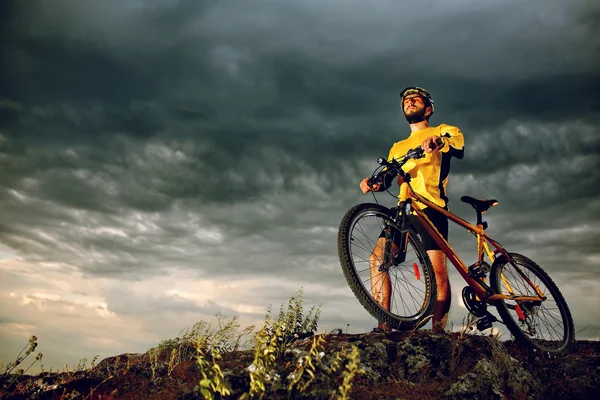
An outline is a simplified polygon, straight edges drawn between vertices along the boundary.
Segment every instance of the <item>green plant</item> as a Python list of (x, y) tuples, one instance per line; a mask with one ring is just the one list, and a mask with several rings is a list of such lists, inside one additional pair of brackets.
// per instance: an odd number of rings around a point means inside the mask
[(284, 311), (284, 304), (281, 305), (277, 320), (273, 320), (271, 316), (272, 308), (268, 308), (263, 329), (268, 337), (276, 339), (277, 349), (277, 357), (281, 356), (290, 344), (296, 341), (312, 336), (316, 331), (321, 310), (321, 306), (317, 307), (313, 306), (307, 315), (304, 315), (303, 306), (303, 289), (301, 288), (288, 300), (287, 312)]
[[(3, 370), (0, 374), (0, 395), (3, 395), (8, 389), (18, 378), (18, 377), (23, 375), (37, 362), (41, 363), (43, 355), (42, 353), (38, 353), (30, 365), (25, 369), (14, 369), (18, 366), (31, 354), (33, 353), (37, 346), (37, 336), (31, 336), (28, 343), (18, 354), (14, 362), (9, 362), (6, 366), (2, 368)], [(12, 373), (13, 378), (9, 379)]]
[(476, 329), (477, 317), (470, 313), (464, 318), (463, 319), (463, 325), (459, 331), (458, 333), (461, 340), (465, 338), (465, 335), (470, 334)]
[(159, 360), (160, 350), (156, 348), (152, 348), (154, 349), (150, 349), (148, 353), (150, 361), (150, 365), (152, 376), (151, 380), (154, 382), (156, 381), (156, 372), (158, 368)]
[[(218, 312), (214, 320), (209, 323), (202, 321), (197, 322), (191, 329), (182, 330), (176, 338), (164, 340), (159, 343), (158, 348), (162, 353), (166, 352), (176, 359), (180, 361), (191, 359), (195, 354), (198, 341), (204, 337), (206, 340), (206, 345), (210, 348), (216, 348), (221, 354), (237, 350), (246, 346), (251, 342), (255, 326), (249, 326), (240, 331), (240, 326), (237, 316), (230, 319)], [(176, 350), (176, 356), (172, 356), (174, 349)]]
[(240, 325), (237, 317), (229, 318), (218, 312), (211, 322), (199, 321), (193, 327), (181, 331), (177, 337), (161, 341), (157, 347), (149, 350), (150, 366), (152, 373), (152, 382), (156, 382), (157, 371), (166, 368), (167, 376), (171, 376), (174, 369), (182, 362), (195, 359), (198, 363), (198, 345), (202, 346), (201, 351), (207, 354), (222, 354), (246, 347), (253, 339), (255, 326), (249, 326), (244, 329), (240, 329)]
[(299, 289), (288, 301), (287, 313), (282, 303), (277, 320), (272, 319), (272, 308), (268, 308), (263, 326), (256, 336), (254, 352), (254, 359), (248, 370), (250, 377), (250, 392), (241, 397), (243, 399), (257, 397), (263, 398), (267, 390), (268, 382), (280, 379), (274, 368), (277, 362), (293, 342), (311, 336), (316, 331), (321, 307), (313, 306), (308, 314), (304, 316), (303, 307), (303, 290)]
[(342, 384), (338, 388), (339, 395), (337, 399), (347, 400), (352, 387), (352, 381), (356, 375), (366, 372), (359, 367), (360, 361), (360, 354), (357, 346), (352, 345), (350, 353), (347, 353), (346, 356), (347, 362), (344, 370)]
[[(317, 370), (315, 363), (320, 362), (320, 361), (324, 355), (323, 348), (323, 344), (325, 340), (322, 335), (313, 337), (313, 343), (307, 355), (299, 358), (296, 366), (296, 370), (289, 375), (288, 378), (290, 382), (288, 386), (288, 391), (292, 392), (297, 388), (301, 393), (305, 390), (315, 378)], [(299, 384), (303, 377), (305, 372), (309, 377), (304, 383)]]
[[(84, 371), (88, 369), (87, 362), (87, 358), (81, 358), (76, 366), (73, 367), (73, 371), (71, 372), (79, 372)], [(93, 368), (99, 356), (100, 355), (96, 355), (92, 360), (89, 368)], [(68, 369), (67, 365), (65, 365), (65, 371), (69, 370)]]
[(332, 393), (330, 398), (347, 399), (352, 386), (352, 381), (356, 375), (364, 373), (365, 371), (359, 368), (360, 360), (360, 354), (358, 348), (354, 345), (352, 345), (349, 352), (347, 348), (344, 348), (336, 354), (334, 359), (331, 364), (331, 372), (339, 372), (343, 367), (342, 382), (336, 391)]
[(277, 350), (278, 349), (277, 340), (281, 333), (281, 325), (275, 325), (273, 334), (269, 335), (264, 327), (256, 334), (256, 344), (254, 350), (254, 359), (251, 365), (247, 368), (250, 378), (250, 392), (240, 397), (243, 399), (251, 398), (257, 395), (262, 399), (266, 391), (266, 383), (270, 377), (268, 372), (275, 363)]
[[(216, 361), (221, 360), (221, 355), (218, 348), (214, 346), (210, 347), (210, 351), (206, 349), (209, 348), (207, 338), (203, 337), (199, 339), (196, 347), (197, 349), (197, 361), (202, 377), (199, 383), (201, 393), (205, 398), (210, 400), (214, 399), (216, 394), (223, 396), (227, 396), (231, 394), (231, 390), (225, 382), (224, 375)], [(207, 354), (210, 355), (210, 362), (207, 358)]]
[(92, 360), (91, 363), (90, 368), (94, 368), (96, 365), (97, 361), (99, 357), (99, 355), (95, 355)]

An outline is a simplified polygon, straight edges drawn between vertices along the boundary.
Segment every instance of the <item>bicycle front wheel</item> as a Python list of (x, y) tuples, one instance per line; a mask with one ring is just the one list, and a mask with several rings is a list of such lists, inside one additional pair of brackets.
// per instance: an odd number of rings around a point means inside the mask
[(556, 285), (548, 275), (536, 263), (524, 256), (514, 253), (510, 253), (513, 262), (502, 261), (494, 264), (490, 279), (491, 285), (497, 293), (513, 296), (540, 296), (543, 300), (536, 301), (506, 300), (500, 300), (495, 303), (498, 312), (507, 327), (516, 339), (544, 352), (558, 354), (567, 350), (574, 340), (574, 326), (571, 314), (565, 299)]
[[(387, 208), (377, 204), (360, 204), (349, 210), (342, 220), (338, 234), (338, 253), (344, 275), (353, 292), (361, 304), (373, 317), (394, 329), (403, 330), (415, 328), (427, 317), (433, 313), (436, 295), (435, 275), (429, 258), (420, 239), (414, 231), (409, 229), (406, 248), (406, 255), (402, 260), (395, 256), (392, 245), (385, 246), (386, 238), (381, 239), (381, 233), (389, 226), (395, 226), (391, 211)], [(387, 294), (382, 297), (381, 290), (385, 285)]]

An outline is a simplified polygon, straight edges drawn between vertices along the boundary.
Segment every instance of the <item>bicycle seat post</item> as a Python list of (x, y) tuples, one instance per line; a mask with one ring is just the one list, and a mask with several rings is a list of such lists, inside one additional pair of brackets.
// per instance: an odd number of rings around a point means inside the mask
[(477, 213), (477, 225), (478, 227), (482, 227), (484, 230), (487, 229), (488, 225), (487, 222), (482, 220), (482, 212), (478, 210)]

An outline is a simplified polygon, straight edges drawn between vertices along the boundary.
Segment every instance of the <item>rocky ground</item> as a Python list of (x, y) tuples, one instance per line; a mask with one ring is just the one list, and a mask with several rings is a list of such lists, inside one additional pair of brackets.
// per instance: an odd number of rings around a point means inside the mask
[[(479, 335), (462, 335), (458, 333), (432, 334), (429, 330), (409, 333), (328, 334), (314, 363), (315, 377), (311, 382), (306, 374), (303, 383), (310, 383), (305, 387), (288, 391), (289, 379), (302, 363), (300, 359), (308, 354), (313, 341), (311, 337), (295, 342), (279, 359), (266, 384), (266, 399), (306, 398), (311, 399), (341, 398), (339, 387), (343, 385), (344, 376), (341, 370), (334, 371), (335, 354), (354, 345), (359, 350), (361, 371), (352, 378), (349, 398), (357, 399), (600, 399), (600, 364), (599, 359), (600, 341), (577, 341), (569, 355), (553, 358), (523, 349), (513, 342), (500, 342), (493, 338)], [(0, 399), (203, 399), (200, 390), (201, 371), (191, 351), (188, 358), (174, 363), (167, 353), (153, 358), (150, 351), (144, 354), (125, 354), (105, 359), (93, 368), (83, 371), (23, 376), (6, 388), (7, 381), (0, 382)], [(253, 350), (225, 353), (219, 364), (232, 393), (228, 398), (237, 399), (249, 390), (250, 380), (248, 369), (254, 358)]]

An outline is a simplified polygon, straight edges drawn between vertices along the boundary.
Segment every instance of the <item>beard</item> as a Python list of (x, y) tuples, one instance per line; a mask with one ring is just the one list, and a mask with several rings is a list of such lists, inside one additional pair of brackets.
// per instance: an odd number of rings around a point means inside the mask
[(404, 112), (405, 117), (409, 124), (413, 124), (416, 123), (421, 122), (427, 119), (425, 116), (426, 111), (426, 107), (421, 108), (423, 109), (417, 109), (409, 114), (405, 113)]

